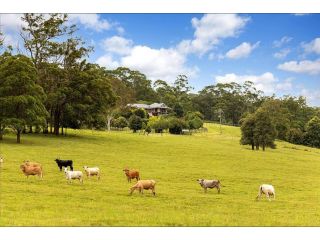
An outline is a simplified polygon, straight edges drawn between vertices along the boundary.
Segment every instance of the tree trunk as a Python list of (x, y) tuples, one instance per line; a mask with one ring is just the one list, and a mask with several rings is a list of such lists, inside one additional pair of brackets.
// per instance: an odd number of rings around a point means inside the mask
[(21, 135), (21, 130), (18, 130), (17, 133), (17, 143), (19, 143), (20, 145), (21, 141), (20, 139)]
[(61, 130), (61, 135), (64, 135), (64, 127), (62, 125)]
[(252, 146), (252, 150), (254, 150), (254, 143), (252, 143), (251, 146)]
[(259, 144), (256, 144), (256, 150), (259, 150)]
[(0, 141), (3, 140), (3, 134), (1, 130), (0, 135)]
[(265, 144), (262, 145), (263, 151), (265, 151)]
[(55, 110), (54, 119), (54, 134), (58, 136), (59, 135), (60, 123), (60, 110), (58, 108)]
[(112, 116), (108, 115), (107, 118), (107, 128), (109, 132), (111, 129), (111, 120), (114, 118)]
[(29, 133), (33, 133), (32, 125), (30, 125), (29, 128)]

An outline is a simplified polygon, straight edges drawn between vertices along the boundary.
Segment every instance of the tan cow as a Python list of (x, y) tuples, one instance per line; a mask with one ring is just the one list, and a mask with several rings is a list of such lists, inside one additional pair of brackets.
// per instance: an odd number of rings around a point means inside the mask
[(20, 165), (20, 168), (24, 174), (25, 175), (26, 175), (28, 179), (29, 175), (36, 175), (40, 178), (42, 179), (43, 178), (43, 174), (42, 167), (38, 165), (38, 166), (24, 164)]
[(155, 197), (156, 192), (155, 194), (155, 186), (156, 182), (153, 180), (139, 180), (137, 183), (130, 188), (130, 195), (132, 195), (132, 194), (136, 189), (139, 190), (140, 194), (144, 194), (143, 193), (144, 188), (145, 190), (149, 190), (150, 189)]

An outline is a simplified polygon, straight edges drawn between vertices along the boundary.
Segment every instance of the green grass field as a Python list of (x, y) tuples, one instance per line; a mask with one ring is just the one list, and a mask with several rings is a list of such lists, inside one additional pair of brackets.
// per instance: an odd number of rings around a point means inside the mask
[[(320, 226), (320, 150), (291, 144), (284, 142), (277, 142), (277, 149), (264, 151), (252, 151), (249, 146), (239, 146), (240, 129), (223, 126), (223, 135), (219, 134), (219, 125), (207, 124), (209, 132), (185, 136), (164, 135), (152, 134), (147, 136), (125, 132), (103, 132), (86, 130), (68, 131), (69, 137), (60, 137), (29, 134), (22, 136), (22, 144), (15, 144), (15, 135), (6, 135), (4, 141), (0, 143), (0, 153), (6, 158), (1, 170), (0, 201), (1, 205), (0, 226), (7, 226)], [(82, 170), (84, 165), (100, 167), (102, 174), (100, 182), (95, 178), (88, 180), (85, 177), (83, 186), (77, 181), (67, 185), (64, 173), (60, 172), (54, 160), (58, 155), (63, 159), (73, 159), (75, 170)], [(128, 189), (136, 182), (128, 183), (122, 169), (126, 167), (140, 169), (141, 179), (154, 179), (157, 183), (156, 188), (157, 196), (153, 197), (149, 191), (145, 191), (144, 195), (139, 195), (136, 191), (132, 196), (128, 196)], [(44, 180), (32, 176), (28, 179), (21, 173), (19, 166), (25, 159), (42, 163), (44, 170)], [(269, 183), (275, 186), (277, 200), (269, 202), (264, 198), (260, 202), (254, 201), (261, 183)], [(199, 178), (220, 179), (224, 186), (219, 194), (212, 188), (206, 195), (195, 180)]]

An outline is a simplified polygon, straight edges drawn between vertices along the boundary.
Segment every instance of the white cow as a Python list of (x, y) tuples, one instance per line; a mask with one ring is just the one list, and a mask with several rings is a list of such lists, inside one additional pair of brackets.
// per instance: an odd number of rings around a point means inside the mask
[(275, 190), (273, 186), (268, 184), (263, 184), (261, 185), (260, 185), (258, 194), (256, 198), (260, 200), (261, 199), (261, 195), (264, 194), (265, 194), (269, 201), (271, 200), (270, 197), (271, 194), (273, 196), (273, 200), (275, 200)]
[(82, 171), (69, 171), (68, 168), (64, 168), (65, 176), (66, 174), (66, 178), (70, 184), (71, 182), (71, 180), (74, 179), (79, 179), (80, 182), (83, 183), (83, 175)]
[(90, 168), (86, 166), (83, 167), (86, 173), (87, 177), (88, 177), (92, 176), (97, 175), (98, 179), (100, 179), (100, 169), (97, 167), (90, 167)]

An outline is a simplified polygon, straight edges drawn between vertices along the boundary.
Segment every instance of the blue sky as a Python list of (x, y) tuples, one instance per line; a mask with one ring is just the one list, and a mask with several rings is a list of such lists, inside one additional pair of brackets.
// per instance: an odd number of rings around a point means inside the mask
[[(220, 82), (224, 83), (233, 81), (241, 83), (247, 80), (253, 81), (258, 89), (263, 90), (267, 96), (275, 93), (278, 97), (286, 94), (306, 96), (309, 105), (320, 106), (320, 29), (318, 25), (320, 21), (320, 14), (295, 15), (291, 14), (76, 14), (70, 16), (71, 21), (79, 26), (78, 34), (90, 45), (94, 46), (95, 52), (90, 55), (90, 61), (98, 63), (110, 69), (120, 66), (124, 66), (141, 71), (151, 80), (162, 79), (172, 84), (178, 74), (186, 74), (197, 92), (205, 86)], [(16, 34), (15, 26), (19, 24), (19, 14), (1, 14), (1, 20), (7, 43), (22, 44)]]

